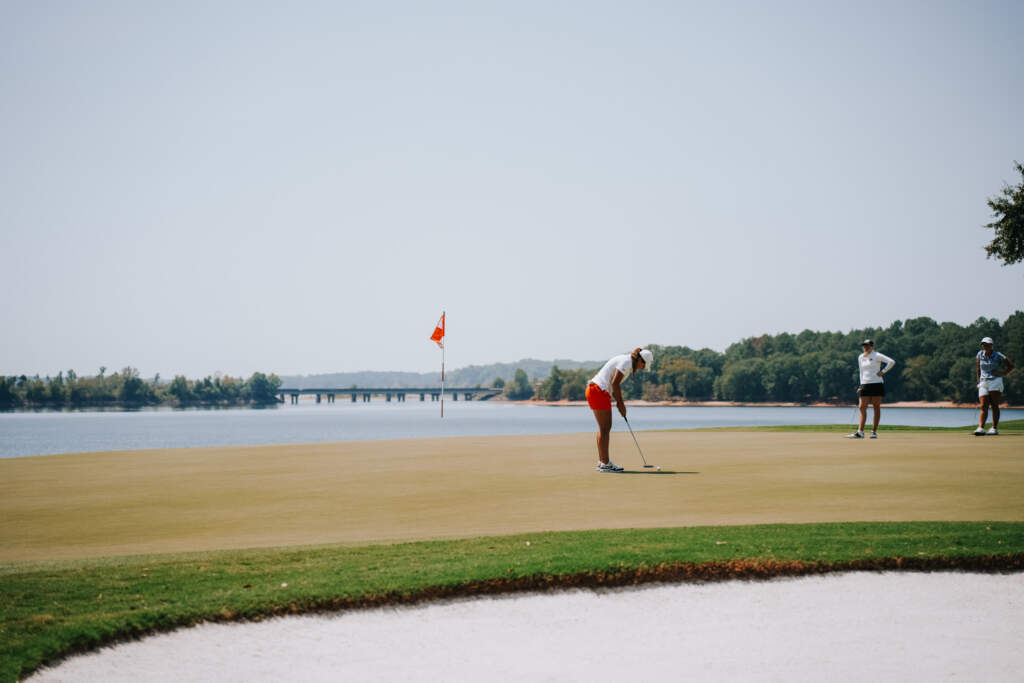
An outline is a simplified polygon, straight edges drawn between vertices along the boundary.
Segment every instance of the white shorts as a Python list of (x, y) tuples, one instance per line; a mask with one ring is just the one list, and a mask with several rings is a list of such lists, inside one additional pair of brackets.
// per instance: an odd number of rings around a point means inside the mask
[(980, 381), (978, 385), (979, 397), (987, 396), (991, 392), (1003, 392), (1003, 377), (998, 377), (993, 379), (984, 379)]

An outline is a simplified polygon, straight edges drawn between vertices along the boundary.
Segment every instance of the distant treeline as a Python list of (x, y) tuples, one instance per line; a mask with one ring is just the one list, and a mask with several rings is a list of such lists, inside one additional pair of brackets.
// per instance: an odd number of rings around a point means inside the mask
[[(332, 387), (337, 388), (362, 387), (389, 388), (431, 387), (440, 385), (440, 372), (363, 371), (304, 375), (282, 375), (282, 386), (299, 389)], [(446, 371), (446, 383), (452, 387), (480, 387), (491, 383), (499, 378), (504, 382), (512, 381), (516, 370), (523, 370), (529, 380), (540, 380), (548, 376), (553, 366), (557, 365), (563, 369), (573, 369), (593, 366), (597, 361), (550, 360), (546, 361), (526, 358), (512, 363), (495, 363), (487, 365), (471, 365)]]
[(153, 380), (142, 380), (137, 369), (126, 366), (122, 371), (107, 375), (105, 367), (95, 376), (82, 377), (72, 370), (60, 373), (55, 377), (0, 376), (0, 410), (28, 408), (140, 407), (160, 405), (187, 406), (218, 406), (265, 405), (277, 402), (276, 393), (282, 382), (275, 374), (254, 373), (249, 379), (221, 376), (192, 380), (179, 375), (170, 382), (161, 382), (158, 374)]
[[(653, 400), (721, 400), (743, 402), (848, 402), (854, 399), (858, 381), (856, 359), (862, 339), (873, 338), (879, 351), (895, 359), (899, 365), (885, 380), (887, 400), (976, 402), (975, 359), (981, 337), (993, 336), (997, 348), (1023, 369), (1008, 380), (1003, 395), (1010, 404), (1024, 404), (1024, 312), (1017, 311), (1000, 324), (999, 319), (980, 318), (968, 327), (924, 317), (895, 322), (884, 328), (863, 328), (844, 333), (805, 331), (747, 338), (731, 345), (723, 352), (679, 346), (649, 345), (656, 355), (653, 367), (622, 384), (625, 398)], [(255, 373), (248, 379), (215, 376), (193, 381), (178, 375), (171, 382), (141, 379), (137, 370), (129, 367), (112, 374), (80, 377), (70, 370), (55, 377), (0, 377), (0, 409), (167, 405), (184, 406), (264, 405), (274, 403), (282, 380), (273, 374)], [(601, 364), (556, 360), (543, 380), (535, 372), (551, 362), (526, 360), (519, 363), (471, 367), (449, 373), (449, 386), (479, 386), (485, 382), (504, 388), (504, 395), (511, 400), (583, 400), (587, 383)], [(365, 382), (353, 382), (353, 375), (316, 375), (289, 386), (334, 383), (340, 386), (375, 384), (402, 386), (437, 383), (440, 377), (431, 373), (366, 373)]]
[[(980, 338), (990, 335), (995, 341), (995, 347), (1024, 370), (1024, 311), (1017, 311), (1001, 324), (997, 319), (980, 318), (967, 327), (951, 322), (938, 323), (928, 316), (895, 322), (885, 328), (864, 328), (845, 333), (804, 331), (796, 335), (787, 333), (748, 338), (729, 346), (723, 354), (710, 349), (695, 350), (688, 347), (649, 345), (656, 357), (652, 368), (623, 383), (623, 394), (626, 399), (667, 400), (677, 399), (749, 402), (851, 402), (859, 385), (856, 358), (864, 338), (874, 339), (878, 351), (898, 361), (894, 371), (885, 377), (886, 400), (977, 402), (975, 357), (980, 348)], [(587, 382), (598, 368), (564, 370), (556, 366), (538, 386), (504, 385), (509, 398), (535, 398), (551, 401), (562, 399), (583, 400)], [(1002, 396), (1011, 404), (1024, 404), (1024, 371), (1010, 376)]]

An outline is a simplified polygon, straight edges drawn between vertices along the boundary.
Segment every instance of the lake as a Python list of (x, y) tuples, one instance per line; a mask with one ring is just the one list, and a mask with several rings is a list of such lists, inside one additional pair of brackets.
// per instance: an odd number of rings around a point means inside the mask
[[(79, 452), (211, 446), (325, 442), (405, 438), (592, 432), (597, 430), (590, 410), (584, 406), (548, 406), (482, 402), (446, 402), (445, 418), (440, 420), (438, 402), (378, 402), (283, 405), (266, 409), (184, 409), (159, 408), (136, 411), (25, 412), (0, 413), (0, 458)], [(631, 425), (637, 430), (766, 425), (819, 424), (854, 424), (853, 407), (712, 407), (638, 406), (629, 408)], [(883, 408), (882, 424), (966, 427), (976, 423), (977, 410), (966, 408)], [(1024, 419), (1024, 409), (1002, 411), (1002, 420)], [(615, 413), (614, 430), (625, 430), (625, 424)]]

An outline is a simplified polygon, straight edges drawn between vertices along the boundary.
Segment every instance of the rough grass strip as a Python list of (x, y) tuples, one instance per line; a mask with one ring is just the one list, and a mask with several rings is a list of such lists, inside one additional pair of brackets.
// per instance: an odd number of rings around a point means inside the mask
[(277, 617), (420, 605), (447, 600), (569, 590), (594, 590), (627, 588), (653, 584), (707, 583), (733, 581), (763, 581), (781, 578), (795, 578), (849, 572), (931, 572), (952, 571), (982, 573), (1012, 573), (1024, 571), (1024, 553), (1009, 555), (993, 555), (953, 558), (877, 558), (838, 562), (735, 560), (724, 562), (687, 563), (665, 563), (615, 571), (590, 571), (559, 575), (540, 574), (520, 577), (503, 577), (442, 586), (433, 586), (413, 591), (398, 591), (347, 598), (296, 601), (283, 605), (272, 605), (258, 611), (242, 614), (230, 610), (202, 619), (162, 620), (142, 628), (131, 627), (106, 633), (84, 633), (71, 641), (61, 653), (43, 659), (15, 674), (26, 675), (44, 665), (51, 665), (69, 656), (159, 633), (203, 623), (240, 623)]

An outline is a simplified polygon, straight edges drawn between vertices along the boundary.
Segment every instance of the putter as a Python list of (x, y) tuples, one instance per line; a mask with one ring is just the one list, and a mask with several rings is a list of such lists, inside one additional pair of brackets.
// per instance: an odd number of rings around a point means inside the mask
[(860, 386), (856, 390), (855, 396), (856, 396), (854, 404), (853, 415), (853, 423), (855, 430), (859, 428), (859, 414), (860, 392)]
[(648, 464), (630, 425), (628, 419), (624, 417), (629, 431), (640, 454), (642, 459), (644, 468), (653, 468), (653, 465)]

